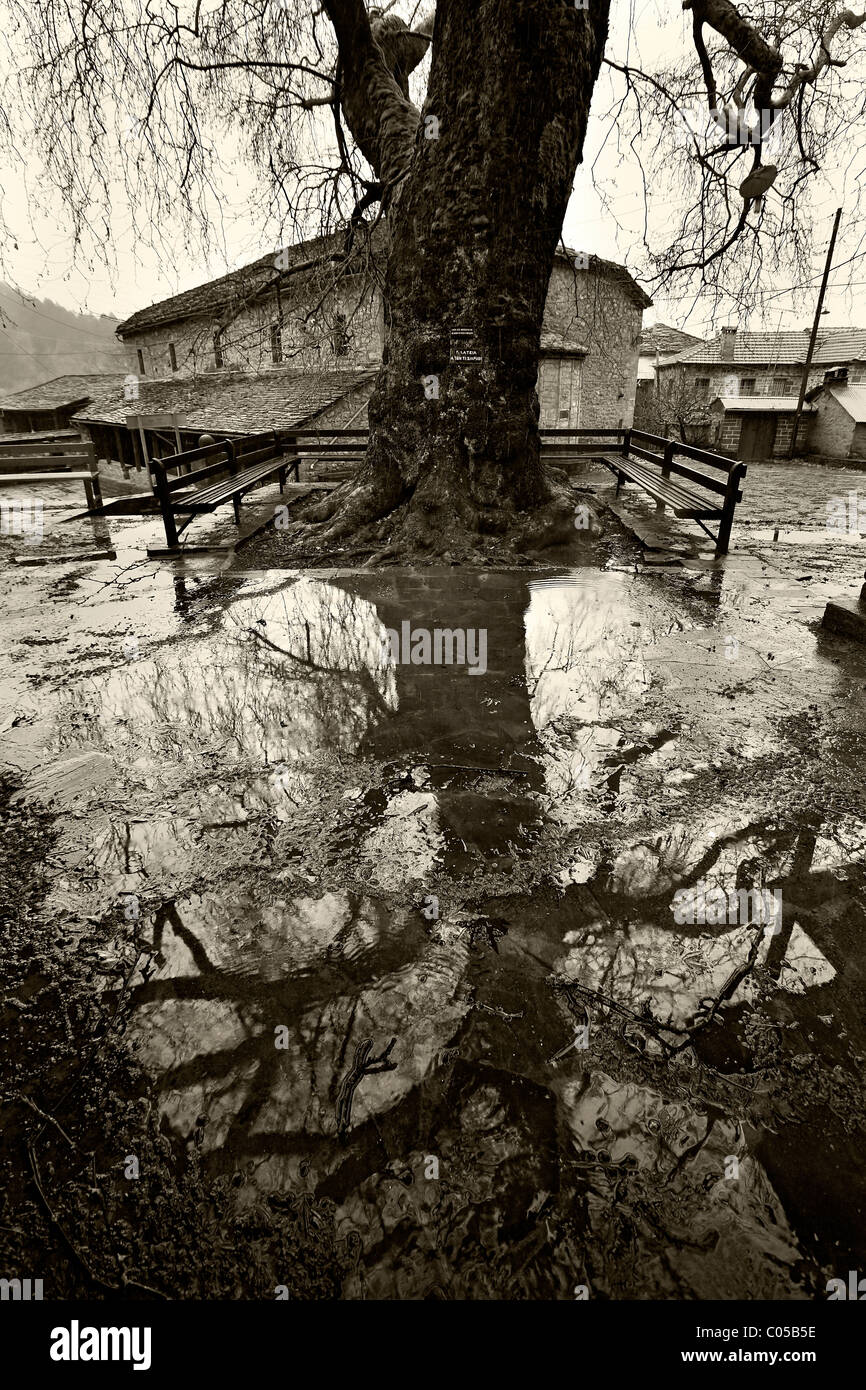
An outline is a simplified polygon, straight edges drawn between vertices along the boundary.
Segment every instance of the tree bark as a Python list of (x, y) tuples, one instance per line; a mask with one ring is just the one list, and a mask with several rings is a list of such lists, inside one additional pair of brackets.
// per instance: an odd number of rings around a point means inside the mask
[[(536, 381), (545, 298), (575, 171), (581, 155), (591, 99), (607, 36), (608, 0), (594, 0), (589, 10), (577, 10), (566, 0), (438, 0), (427, 102), (416, 127), (407, 170), (384, 194), (391, 243), (384, 286), (386, 338), (383, 364), (369, 405), (370, 440), (364, 468), (349, 498), (340, 498), (331, 536), (405, 505), (400, 539), (447, 546), (451, 528), (498, 533), (512, 526), (516, 514), (541, 505), (549, 497), (539, 455)], [(473, 329), (482, 363), (451, 362), (451, 329)], [(343, 111), (353, 132), (358, 93), (343, 94)], [(395, 83), (385, 103), (391, 114), (402, 95)], [(387, 169), (401, 165), (392, 145)]]

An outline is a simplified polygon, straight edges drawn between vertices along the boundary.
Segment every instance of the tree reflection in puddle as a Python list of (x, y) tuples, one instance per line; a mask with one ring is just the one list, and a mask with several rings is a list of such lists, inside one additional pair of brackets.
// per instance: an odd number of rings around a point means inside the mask
[[(599, 1297), (798, 1297), (813, 1289), (827, 1245), (800, 1216), (802, 1197), (778, 1134), (792, 1117), (787, 1061), (819, 1047), (808, 1039), (814, 1013), (838, 1018), (861, 1047), (849, 945), (823, 893), (863, 917), (851, 865), (863, 854), (857, 818), (804, 828), (779, 813), (770, 763), (758, 797), (739, 776), (745, 760), (795, 754), (767, 703), (718, 707), (729, 671), (715, 630), (678, 611), (642, 576), (591, 573), (553, 581), (484, 573), (475, 585), (435, 572), (294, 579), (270, 594), (246, 593), (228, 607), (219, 636), (176, 643), (152, 658), (70, 686), (58, 703), (56, 737), (60, 749), (98, 748), (116, 759), (118, 804), (103, 807), (85, 866), (101, 893), (141, 893), (140, 934), (158, 968), (132, 979), (135, 1045), (157, 1088), (164, 1119), (181, 1140), (203, 1130), (202, 1150), (214, 1171), (242, 1172), (241, 1201), (302, 1188), (336, 1202), (338, 1230), (359, 1252), (346, 1297), (568, 1297), (583, 1282)], [(761, 941), (748, 923), (682, 927), (670, 911), (675, 890), (699, 881), (781, 887), (782, 931)], [(382, 637), (402, 622), (488, 630), (488, 672), (394, 664)], [(592, 1020), (589, 1049), (568, 1046), (575, 1024), (555, 979), (583, 988)], [(352, 1071), (360, 1050), (379, 1058), (394, 1037), (393, 1070)], [(761, 1018), (785, 1044), (771, 1056), (754, 1027)], [(818, 1112), (803, 1096), (795, 1120), (813, 1134)], [(679, 663), (700, 649), (702, 666), (690, 685)], [(706, 1028), (679, 1046), (702, 1012)], [(654, 1028), (674, 1044), (653, 1049)]]

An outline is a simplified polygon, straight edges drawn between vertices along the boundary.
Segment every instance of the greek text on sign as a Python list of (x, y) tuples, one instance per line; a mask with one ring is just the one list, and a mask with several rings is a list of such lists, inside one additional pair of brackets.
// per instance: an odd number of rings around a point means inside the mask
[(451, 363), (458, 362), (481, 363), (484, 358), (477, 337), (476, 329), (471, 328), (451, 328), (450, 359)]

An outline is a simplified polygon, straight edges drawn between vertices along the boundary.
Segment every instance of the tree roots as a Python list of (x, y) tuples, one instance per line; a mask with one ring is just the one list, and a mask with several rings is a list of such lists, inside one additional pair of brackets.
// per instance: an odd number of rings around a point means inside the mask
[(590, 542), (601, 533), (597, 506), (587, 495), (576, 492), (565, 474), (549, 469), (545, 475), (545, 499), (535, 507), (518, 511), (506, 498), (497, 506), (477, 507), (468, 496), (438, 498), (419, 485), (410, 490), (384, 489), (368, 477), (349, 481), (323, 499), (297, 505), (294, 524), (276, 532), (283, 555), (301, 562), (332, 562), (336, 553), (373, 564), (410, 562), (519, 562), (535, 551)]

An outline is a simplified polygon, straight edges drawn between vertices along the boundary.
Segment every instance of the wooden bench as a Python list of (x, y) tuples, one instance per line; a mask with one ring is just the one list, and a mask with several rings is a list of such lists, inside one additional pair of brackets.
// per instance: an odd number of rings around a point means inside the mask
[[(239, 440), (223, 440), (161, 459), (151, 459), (150, 464), (166, 534), (167, 546), (178, 548), (180, 533), (199, 515), (209, 513), (230, 500), (233, 505), (236, 524), (240, 525), (240, 500), (245, 493), (272, 477), (278, 477), (281, 493), (285, 490), (287, 474), (292, 470), (298, 482), (299, 457), (287, 454), (285, 442), (273, 431)], [(209, 460), (204, 466), (185, 472), (180, 470), (202, 460)], [(177, 476), (169, 479), (167, 469), (177, 470)], [(177, 519), (182, 513), (187, 518), (178, 526)], [(207, 482), (205, 487), (195, 486)]]
[(37, 485), (42, 483), (79, 481), (83, 483), (88, 507), (91, 511), (103, 504), (97, 461), (93, 444), (82, 439), (64, 441), (44, 441), (33, 443), (0, 443), (0, 488), (21, 485)]
[(310, 464), (310, 481), (319, 480), (337, 483), (353, 476), (366, 450), (369, 432), (366, 428), (356, 429), (319, 428), (294, 431), (286, 439), (295, 449), (302, 463)]
[[(697, 447), (633, 429), (625, 432), (621, 449), (616, 452), (600, 452), (593, 455), (617, 476), (617, 494), (625, 481), (632, 482), (655, 499), (658, 511), (669, 507), (675, 516), (695, 520), (715, 544), (715, 555), (727, 554), (736, 504), (742, 500), (741, 482), (747, 471), (745, 464)], [(694, 467), (695, 462), (724, 476), (718, 477)], [(694, 490), (696, 486), (715, 495), (711, 499)], [(716, 534), (709, 529), (708, 522), (717, 522)], [(687, 487), (679, 481), (680, 477), (695, 486)]]

